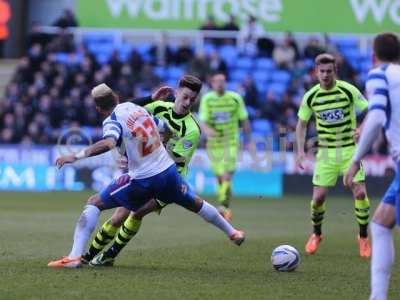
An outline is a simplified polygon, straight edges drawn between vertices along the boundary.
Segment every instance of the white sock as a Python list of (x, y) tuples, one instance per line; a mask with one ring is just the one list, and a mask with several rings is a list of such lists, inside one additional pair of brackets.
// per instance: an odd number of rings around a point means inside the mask
[(370, 227), (372, 235), (372, 251), (371, 274), (371, 300), (386, 300), (388, 291), (391, 269), (391, 267), (394, 261), (394, 247), (393, 243), (392, 230), (376, 223), (372, 222)]
[(85, 250), (87, 242), (96, 226), (100, 214), (100, 210), (96, 206), (92, 205), (86, 205), (83, 211), (78, 220), (75, 228), (73, 246), (71, 251), (68, 256), (72, 258), (81, 256)]
[(232, 225), (223, 218), (215, 207), (211, 205), (208, 202), (204, 201), (202, 207), (198, 213), (198, 215), (202, 217), (207, 222), (211, 223), (226, 233), (229, 237), (233, 234), (234, 234), (236, 230), (232, 227)]

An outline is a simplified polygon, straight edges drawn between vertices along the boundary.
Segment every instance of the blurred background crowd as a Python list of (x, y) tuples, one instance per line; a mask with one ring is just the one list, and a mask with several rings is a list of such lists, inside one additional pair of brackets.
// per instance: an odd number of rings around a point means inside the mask
[(122, 42), (116, 43), (112, 34), (94, 35), (88, 34), (78, 42), (69, 28), (80, 26), (72, 11), (66, 10), (54, 23), (58, 30), (50, 34), (42, 32), (36, 24), (32, 24), (26, 47), (26, 55), (20, 59), (11, 81), (7, 84), (4, 97), (0, 102), (0, 143), (47, 144), (55, 143), (64, 129), (76, 126), (83, 128), (94, 140), (101, 136), (100, 126), (101, 120), (89, 95), (92, 87), (104, 81), (117, 92), (123, 101), (148, 94), (157, 87), (165, 84), (175, 86), (180, 76), (187, 72), (200, 77), (205, 83), (204, 92), (208, 90), (210, 73), (221, 72), (227, 75), (227, 89), (236, 91), (243, 96), (252, 124), (253, 136), (262, 139), (271, 134), (277, 138), (284, 127), (287, 134), (286, 138), (290, 148), (294, 140), (293, 132), (297, 121), (297, 110), (305, 91), (317, 82), (313, 73), (313, 59), (322, 52), (334, 53), (339, 63), (338, 78), (351, 82), (362, 90), (368, 69), (371, 65), (370, 53), (361, 53), (358, 40), (353, 38), (332, 40), (327, 34), (323, 38), (310, 36), (300, 45), (290, 32), (278, 38), (269, 36), (255, 18), (249, 17), (247, 22), (239, 28), (233, 15), (228, 23), (218, 26), (210, 16), (199, 30), (237, 31), (235, 38), (207, 38), (201, 49), (196, 49), (189, 40), (183, 39), (178, 43), (166, 45), (161, 60), (159, 46), (155, 44)]

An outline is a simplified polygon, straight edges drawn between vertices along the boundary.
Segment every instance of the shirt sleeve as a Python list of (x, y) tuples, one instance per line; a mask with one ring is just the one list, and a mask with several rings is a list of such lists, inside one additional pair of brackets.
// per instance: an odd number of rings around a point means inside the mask
[(369, 105), (368, 110), (380, 109), (386, 112), (388, 104), (389, 93), (388, 90), (388, 82), (385, 74), (383, 70), (379, 69), (373, 69), (368, 75), (366, 84), (367, 96), (369, 100)]
[(199, 119), (204, 122), (208, 122), (210, 118), (210, 114), (208, 108), (207, 102), (208, 97), (207, 96), (203, 96), (200, 103), (199, 112)]
[(144, 106), (144, 107), (150, 114), (154, 114), (155, 109), (162, 104), (162, 101), (155, 101), (150, 103), (149, 103)]
[(307, 95), (308, 94), (304, 95), (302, 102), (298, 111), (298, 117), (302, 120), (308, 122), (310, 119), (313, 113), (307, 102)]
[(237, 99), (239, 103), (238, 116), (239, 120), (243, 121), (244, 120), (248, 119), (248, 113), (246, 107), (245, 107), (243, 98), (239, 95), (236, 95), (236, 99)]
[(117, 121), (113, 120), (110, 119), (112, 118), (108, 118), (104, 120), (102, 128), (103, 128), (103, 139), (111, 137), (117, 141), (119, 140), (122, 134), (122, 128), (121, 124)]
[(356, 87), (352, 86), (351, 91), (353, 95), (354, 103), (355, 107), (362, 111), (365, 111), (368, 107), (368, 102), (365, 98), (364, 96)]

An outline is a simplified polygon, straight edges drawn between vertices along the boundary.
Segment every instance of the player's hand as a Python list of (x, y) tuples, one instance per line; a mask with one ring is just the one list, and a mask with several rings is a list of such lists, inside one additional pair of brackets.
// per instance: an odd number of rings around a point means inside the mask
[(64, 155), (66, 156), (62, 156), (58, 158), (57, 158), (56, 162), (56, 166), (60, 169), (62, 167), (66, 164), (68, 163), (72, 163), (76, 161), (77, 160), (75, 156), (76, 155)]
[(116, 183), (119, 187), (120, 186), (127, 184), (130, 180), (130, 178), (129, 174), (124, 174), (122, 175), (118, 178), (116, 179)]
[(299, 169), (303, 170), (305, 169), (304, 166), (305, 156), (306, 156), (304, 152), (299, 152), (298, 154), (297, 152), (296, 160), (296, 164)]
[(344, 175), (343, 179), (343, 183), (345, 187), (350, 188), (352, 187), (353, 181), (354, 178), (356, 173), (359, 171), (360, 167), (360, 163), (358, 162), (353, 162), (350, 167), (346, 174)]
[(361, 132), (360, 128), (356, 128), (354, 132), (354, 134), (353, 138), (355, 143), (358, 143), (360, 136)]
[(166, 101), (168, 97), (168, 96), (173, 95), (174, 91), (175, 90), (171, 87), (167, 86), (162, 86), (153, 93), (151, 97), (153, 101), (154, 100), (161, 100)]

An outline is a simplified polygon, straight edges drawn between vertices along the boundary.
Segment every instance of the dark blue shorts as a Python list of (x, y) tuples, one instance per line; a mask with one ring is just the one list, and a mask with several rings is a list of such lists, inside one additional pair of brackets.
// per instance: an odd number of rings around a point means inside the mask
[(395, 206), (396, 210), (396, 222), (400, 227), (400, 163), (399, 165), (398, 163), (395, 177), (386, 192), (381, 202), (391, 205)]
[(151, 199), (156, 198), (167, 204), (174, 203), (189, 209), (195, 207), (195, 195), (191, 188), (183, 179), (178, 172), (175, 165), (172, 165), (164, 171), (152, 177), (141, 179), (133, 179), (129, 182), (119, 186), (114, 179), (107, 187), (100, 192), (100, 197), (103, 203), (104, 209), (109, 209), (121, 206), (133, 211), (137, 210), (144, 204)]

